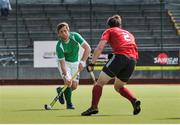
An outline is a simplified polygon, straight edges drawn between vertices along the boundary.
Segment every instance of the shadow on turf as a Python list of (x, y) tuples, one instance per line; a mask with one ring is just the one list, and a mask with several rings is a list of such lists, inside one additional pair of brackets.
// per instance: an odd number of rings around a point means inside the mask
[[(84, 116), (81, 117), (103, 117), (116, 116), (133, 116), (129, 114), (111, 114), (109, 115), (105, 114), (103, 115), (98, 115)], [(61, 116), (56, 116), (59, 117), (78, 117), (82, 115), (63, 115)]]
[(159, 119), (157, 120), (180, 120), (180, 117), (173, 117), (169, 118), (165, 118)]
[(64, 109), (53, 109), (49, 110), (41, 109), (24, 109), (22, 110), (16, 110), (17, 112), (22, 111), (22, 112), (25, 111), (49, 111), (62, 110), (66, 110)]

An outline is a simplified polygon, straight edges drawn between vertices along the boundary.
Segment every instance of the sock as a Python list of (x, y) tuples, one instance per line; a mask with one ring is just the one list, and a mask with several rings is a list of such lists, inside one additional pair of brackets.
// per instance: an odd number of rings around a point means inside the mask
[(119, 90), (119, 93), (124, 97), (128, 99), (132, 104), (137, 100), (134, 96), (130, 91), (131, 90), (127, 90), (129, 89), (125, 87), (121, 87)]
[(101, 96), (102, 94), (102, 87), (98, 85), (96, 85), (93, 87), (92, 94), (92, 100), (91, 107), (96, 108), (98, 108), (98, 104)]
[(72, 89), (69, 87), (68, 86), (64, 92), (65, 97), (67, 104), (67, 105), (71, 105), (72, 104), (71, 99), (72, 93)]
[(64, 87), (58, 87), (57, 90), (57, 91), (59, 94)]

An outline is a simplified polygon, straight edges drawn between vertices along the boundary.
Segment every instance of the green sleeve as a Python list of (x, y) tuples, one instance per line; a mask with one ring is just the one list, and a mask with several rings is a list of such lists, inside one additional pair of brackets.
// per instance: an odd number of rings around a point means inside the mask
[(56, 49), (56, 54), (58, 58), (58, 59), (62, 59), (65, 58), (64, 55), (63, 49), (61, 48), (59, 44), (57, 44)]
[(85, 42), (85, 40), (79, 33), (75, 32), (74, 31), (74, 36), (76, 41), (81, 45)]

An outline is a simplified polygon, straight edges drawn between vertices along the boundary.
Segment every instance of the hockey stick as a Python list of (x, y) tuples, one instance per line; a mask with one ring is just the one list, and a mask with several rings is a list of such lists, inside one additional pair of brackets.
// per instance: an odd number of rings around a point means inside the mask
[(94, 73), (93, 72), (93, 71), (91, 71), (89, 72), (92, 79), (95, 84), (96, 80)]
[(89, 72), (92, 80), (93, 80), (94, 84), (96, 81), (96, 79), (94, 74), (93, 71), (89, 70), (89, 67), (87, 65), (86, 70), (87, 68), (87, 72)]
[[(59, 98), (64, 92), (68, 86), (66, 85), (64, 85), (64, 87), (61, 91), (53, 100), (50, 104), (51, 105), (45, 104), (44, 107), (46, 110), (51, 110), (52, 108)], [(73, 81), (76, 77), (78, 75), (79, 71), (77, 71), (73, 76), (70, 81)]]

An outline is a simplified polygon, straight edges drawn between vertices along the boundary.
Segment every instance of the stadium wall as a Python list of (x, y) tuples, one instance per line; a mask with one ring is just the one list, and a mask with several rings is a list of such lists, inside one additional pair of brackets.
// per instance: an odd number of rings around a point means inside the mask
[[(21, 4), (37, 4), (35, 3), (39, 4), (43, 3), (44, 4), (57, 4), (61, 3), (68, 4), (86, 4), (91, 2), (93, 3), (112, 4), (124, 4), (135, 3), (133, 4), (140, 3), (144, 4), (155, 3), (159, 3), (159, 0), (17, 0), (18, 3)], [(11, 3), (15, 3), (16, 1), (14, 0), (10, 0)]]
[[(8, 79), (4, 80), (0, 80), (0, 85), (4, 86), (5, 85), (63, 85), (63, 80), (61, 79), (23, 79), (13, 80)], [(180, 79), (130, 79), (128, 82), (129, 85), (134, 84), (138, 85), (139, 84), (149, 85), (150, 84), (165, 84), (169, 85), (180, 84)], [(89, 79), (81, 79), (79, 84), (82, 85), (93, 85), (93, 81)], [(107, 84), (113, 84), (114, 81), (112, 80)]]

